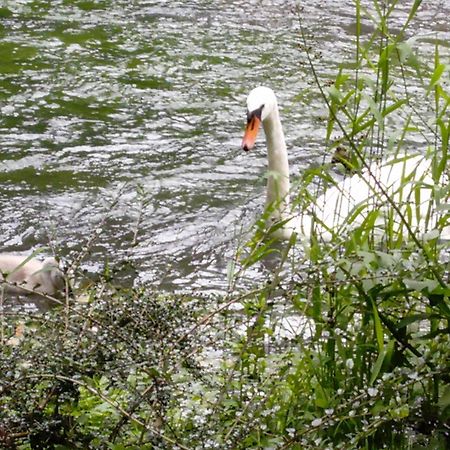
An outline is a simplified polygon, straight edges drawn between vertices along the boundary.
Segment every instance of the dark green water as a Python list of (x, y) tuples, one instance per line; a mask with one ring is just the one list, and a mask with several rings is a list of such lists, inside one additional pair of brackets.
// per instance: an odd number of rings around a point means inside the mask
[[(50, 243), (69, 260), (82, 248), (91, 233), (102, 224), (101, 233), (82, 267), (97, 273), (108, 260), (113, 266), (125, 258), (133, 261), (142, 279), (169, 290), (176, 288), (226, 288), (226, 266), (243, 234), (261, 211), (264, 195), (265, 153), (261, 149), (247, 156), (239, 148), (245, 117), (245, 96), (254, 86), (265, 83), (278, 92), (293, 172), (323, 158), (326, 110), (320, 100), (305, 59), (299, 48), (298, 23), (289, 1), (113, 1), (24, 0), (0, 2), (0, 157), (1, 251), (24, 252)], [(322, 57), (316, 63), (323, 79), (333, 78), (341, 61), (352, 56), (354, 24), (352, 1), (344, 3), (328, 0), (305, 3), (304, 23)], [(427, 37), (434, 29), (443, 41), (449, 38), (449, 2), (431, 1), (425, 4), (414, 31)], [(400, 25), (405, 17), (406, 8), (397, 15)], [(109, 205), (118, 197), (114, 209)]]

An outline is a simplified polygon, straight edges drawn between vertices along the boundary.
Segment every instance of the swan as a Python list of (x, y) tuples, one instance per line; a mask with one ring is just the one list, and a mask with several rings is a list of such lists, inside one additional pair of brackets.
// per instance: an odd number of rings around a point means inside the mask
[(51, 257), (39, 262), (36, 258), (29, 258), (21, 255), (5, 254), (0, 254), (0, 284), (7, 293), (16, 294), (29, 294), (36, 293), (50, 295), (54, 295), (64, 290), (65, 286), (65, 278), (55, 259)]
[[(313, 234), (323, 241), (329, 241), (336, 235), (342, 236), (361, 225), (370, 217), (375, 219), (376, 234), (382, 238), (388, 220), (396, 232), (408, 236), (409, 231), (405, 226), (402, 216), (407, 219), (411, 231), (423, 235), (436, 227), (439, 216), (440, 191), (436, 187), (432, 175), (432, 159), (419, 154), (413, 155), (398, 155), (343, 179), (328, 189), (304, 210), (300, 215), (293, 213), (290, 206), (290, 185), (288, 155), (276, 97), (272, 89), (261, 86), (252, 90), (247, 97), (247, 122), (241, 146), (243, 150), (248, 151), (254, 148), (261, 122), (265, 133), (268, 156), (268, 172), (266, 209), (271, 213), (266, 226), (273, 229), (272, 236), (279, 239), (290, 239), (294, 231), (299, 237), (309, 239)], [(450, 238), (450, 227), (444, 226), (440, 237)], [(387, 201), (387, 195), (391, 198), (392, 202)]]

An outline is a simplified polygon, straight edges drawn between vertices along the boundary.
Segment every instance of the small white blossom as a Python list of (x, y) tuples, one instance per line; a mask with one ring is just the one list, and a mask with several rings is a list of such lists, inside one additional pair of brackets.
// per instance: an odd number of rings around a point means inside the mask
[(317, 427), (321, 425), (322, 424), (322, 420), (321, 418), (317, 418), (313, 420), (311, 424), (313, 427)]
[(368, 393), (370, 397), (373, 397), (377, 395), (378, 393), (378, 389), (376, 388), (371, 387), (369, 388), (368, 389)]

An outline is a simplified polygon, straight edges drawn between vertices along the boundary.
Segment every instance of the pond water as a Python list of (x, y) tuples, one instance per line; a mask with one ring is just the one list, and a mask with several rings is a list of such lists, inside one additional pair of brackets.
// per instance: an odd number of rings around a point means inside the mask
[[(132, 261), (141, 279), (165, 290), (208, 289), (222, 291), (227, 288), (226, 266), (263, 206), (266, 159), (263, 145), (249, 155), (239, 150), (245, 118), (245, 96), (256, 84), (270, 85), (278, 94), (290, 155), (291, 173), (297, 173), (313, 162), (323, 161), (326, 111), (314, 85), (312, 75), (300, 47), (298, 18), (292, 2), (277, 0), (132, 1), (115, 0), (6, 0), (0, 8), (0, 201), (2, 213), (0, 249), (4, 252), (26, 252), (49, 244), (70, 261), (85, 246), (93, 232), (99, 232), (82, 264), (89, 273), (99, 273), (106, 263), (117, 269), (122, 261)], [(328, 0), (305, 2), (302, 12), (303, 23), (315, 47), (317, 68), (322, 80), (334, 79), (338, 65), (352, 55), (355, 25), (353, 1), (338, 2)], [(413, 30), (418, 34), (449, 42), (449, 3), (437, 0), (424, 3)], [(394, 19), (403, 24), (410, 2), (404, 2)], [(363, 28), (369, 34), (373, 28), (368, 21)], [(248, 280), (255, 280), (259, 273), (248, 273)]]

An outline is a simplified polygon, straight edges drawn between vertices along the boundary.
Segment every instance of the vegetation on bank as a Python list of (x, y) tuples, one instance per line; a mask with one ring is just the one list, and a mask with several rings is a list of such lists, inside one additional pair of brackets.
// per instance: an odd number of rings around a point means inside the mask
[[(414, 141), (426, 141), (425, 150), (434, 158), (435, 195), (442, 199), (442, 219), (423, 237), (386, 226), (383, 240), (374, 238), (375, 217), (357, 229), (326, 244), (313, 239), (304, 247), (294, 239), (282, 246), (271, 241), (259, 224), (249, 241), (237, 251), (235, 263), (229, 267), (232, 285), (244, 272), (270, 258), (275, 267), (266, 284), (242, 293), (232, 288), (227, 296), (163, 295), (144, 286), (124, 289), (115, 287), (110, 273), (86, 291), (87, 301), (83, 303), (66, 298), (60, 306), (42, 315), (1, 315), (0, 392), (0, 443), (4, 448), (19, 449), (358, 449), (450, 449), (450, 320), (448, 243), (438, 240), (439, 231), (448, 221), (448, 178), (447, 159), (450, 124), (449, 116), (448, 67), (441, 60), (438, 39), (432, 56), (422, 53), (419, 40), (405, 37), (421, 2), (415, 1), (403, 28), (391, 34), (389, 26), (397, 1), (383, 6), (376, 0), (370, 13), (356, 0), (356, 50), (353, 68), (341, 69), (332, 83), (324, 83), (315, 69), (308, 38), (303, 36), (303, 49), (329, 111), (325, 131), (331, 155), (338, 145), (349, 150), (355, 170), (383, 155), (408, 151)], [(305, 172), (297, 188), (299, 205), (310, 199), (316, 187), (331, 180), (326, 167)], [(370, 21), (375, 31), (362, 39), (361, 22)]]

